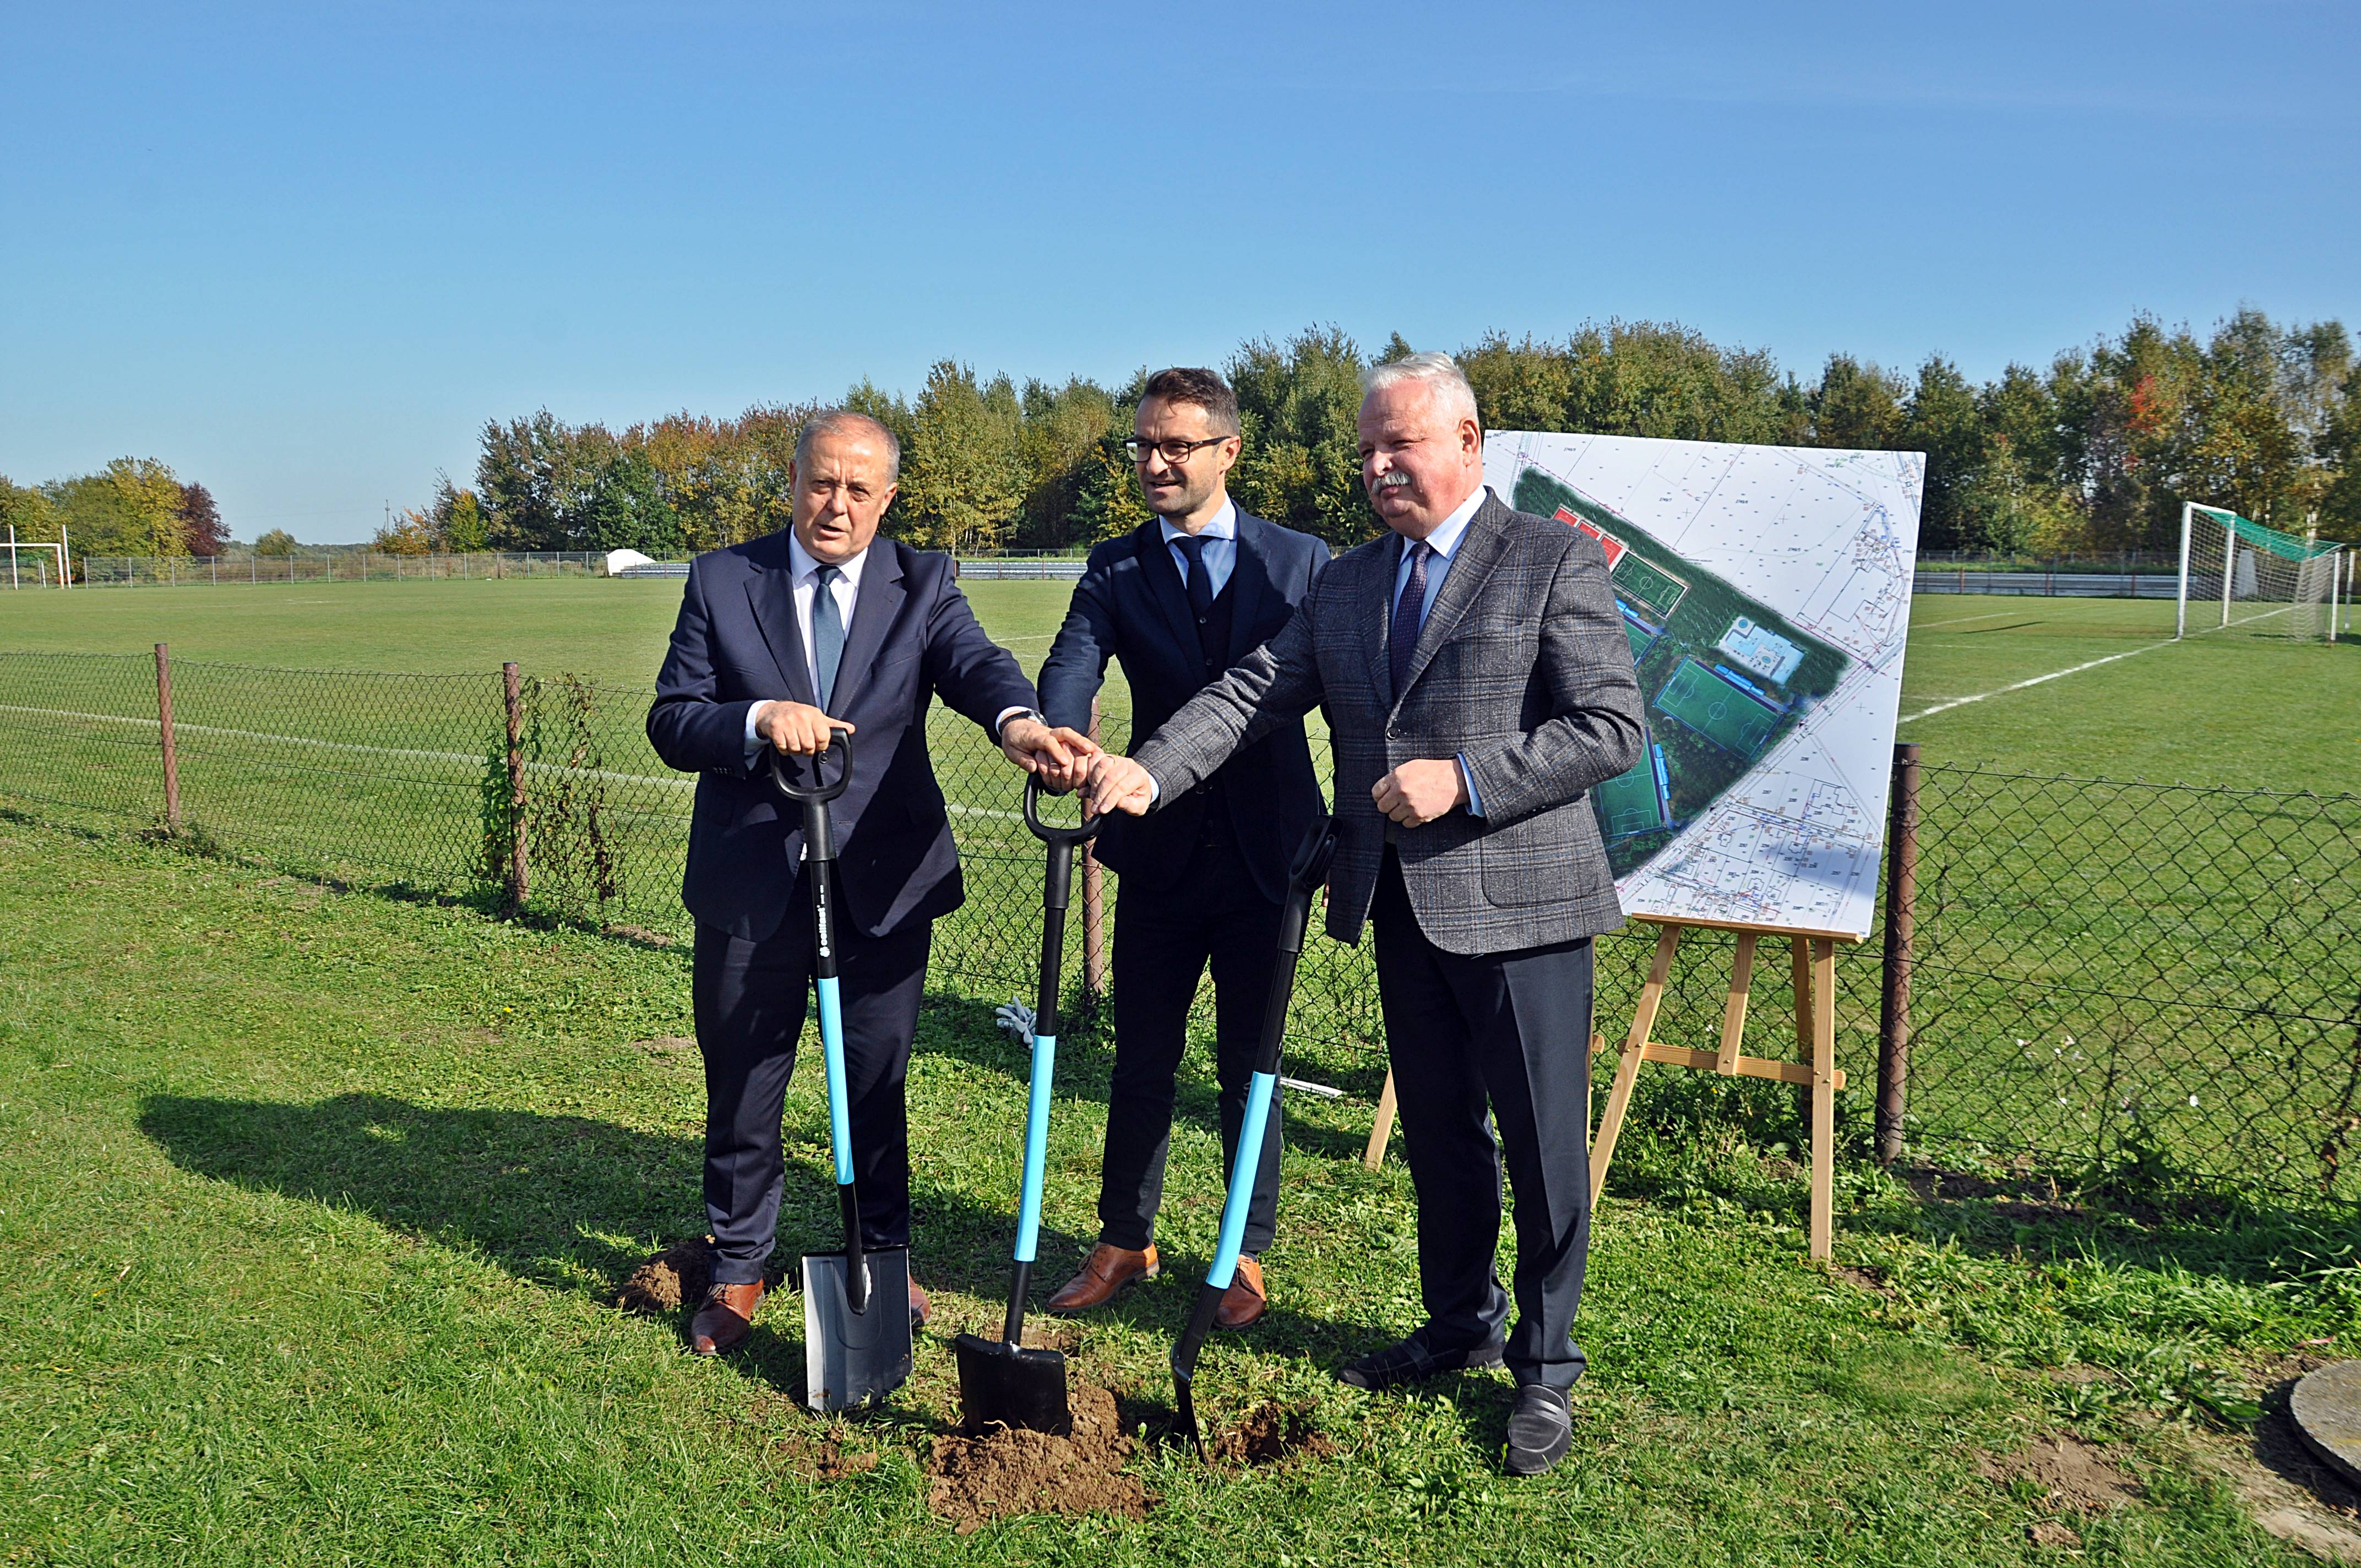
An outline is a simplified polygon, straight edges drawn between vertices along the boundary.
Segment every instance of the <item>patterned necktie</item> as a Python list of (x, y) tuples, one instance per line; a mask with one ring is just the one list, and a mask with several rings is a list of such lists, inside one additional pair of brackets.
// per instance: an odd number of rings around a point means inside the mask
[(1433, 552), (1424, 541), (1409, 545), (1411, 565), (1408, 579), (1397, 602), (1389, 636), (1389, 663), (1395, 699), (1399, 701), (1403, 693), (1422, 623), (1425, 608), (1428, 558)]
[(846, 630), (832, 586), (843, 574), (834, 565), (821, 565), (817, 572), (812, 614), (816, 694), (823, 712), (829, 710), (845, 642)]

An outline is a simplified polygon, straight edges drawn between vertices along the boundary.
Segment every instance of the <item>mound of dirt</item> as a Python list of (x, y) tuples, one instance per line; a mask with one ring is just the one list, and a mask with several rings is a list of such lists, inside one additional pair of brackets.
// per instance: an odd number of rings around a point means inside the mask
[(1138, 1479), (1122, 1471), (1136, 1447), (1121, 1427), (1114, 1395), (1102, 1387), (1077, 1384), (1069, 1387), (1075, 1429), (1071, 1438), (994, 1426), (977, 1435), (938, 1437), (927, 1464), (930, 1506), (963, 1535), (992, 1519), (1030, 1513), (1104, 1513), (1135, 1519), (1144, 1518), (1152, 1500)]
[(2094, 1447), (2068, 1433), (2037, 1439), (2017, 1453), (2004, 1458), (1985, 1457), (1978, 1466), (1980, 1474), (1998, 1482), (2027, 1481), (2042, 1490), (2047, 1505), (2054, 1509), (2072, 1509), (2086, 1513), (2100, 1513), (2140, 1496), (2140, 1486)]
[[(701, 1301), (711, 1281), (711, 1239), (709, 1235), (676, 1241), (638, 1266), (617, 1292), (614, 1305), (626, 1310), (651, 1315), (662, 1315)], [(786, 1261), (774, 1256), (763, 1279), (766, 1294), (776, 1294), (787, 1282)]]
[(618, 1292), (616, 1305), (627, 1310), (654, 1315), (675, 1311), (685, 1304), (700, 1300), (709, 1286), (711, 1270), (709, 1237), (698, 1237), (672, 1244), (636, 1268)]
[(1309, 1405), (1285, 1405), (1271, 1400), (1253, 1410), (1235, 1427), (1216, 1433), (1207, 1446), (1214, 1462), (1259, 1468), (1278, 1465), (1295, 1459), (1329, 1457), (1338, 1452), (1337, 1445), (1312, 1422)]

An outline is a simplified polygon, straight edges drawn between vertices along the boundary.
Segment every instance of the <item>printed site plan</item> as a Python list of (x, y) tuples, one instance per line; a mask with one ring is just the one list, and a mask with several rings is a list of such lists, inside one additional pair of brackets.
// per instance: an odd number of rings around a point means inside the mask
[(1925, 462), (1919, 454), (1792, 449), (1603, 436), (1497, 432), (1487, 438), (1487, 481), (1511, 506), (1576, 527), (1600, 543), (1639, 675), (1647, 734), (1640, 763), (1594, 790), (1592, 800), (1626, 912), (1862, 937), (1874, 911)]

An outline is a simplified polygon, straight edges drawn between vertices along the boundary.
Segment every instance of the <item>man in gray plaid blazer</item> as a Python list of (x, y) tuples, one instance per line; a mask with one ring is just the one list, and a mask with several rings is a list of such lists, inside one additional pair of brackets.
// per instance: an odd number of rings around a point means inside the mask
[[(1285, 629), (1182, 707), (1130, 758), (1103, 757), (1089, 774), (1092, 807), (1140, 813), (1198, 784), (1238, 748), (1314, 706), (1325, 705), (1332, 727), (1340, 843), (1328, 887), (1328, 933), (1347, 943), (1373, 925), (1382, 1006), (1420, 1215), (1420, 1261), (1426, 1322), (1406, 1339), (1341, 1368), (1344, 1382), (1372, 1390), (1505, 1360), (1519, 1383), (1507, 1457), (1512, 1474), (1538, 1474), (1562, 1457), (1571, 1441), (1567, 1391), (1586, 1365), (1572, 1334), (1587, 1251), (1591, 939), (1623, 918), (1586, 791), (1632, 765), (1642, 742), (1641, 698), (1600, 544), (1572, 527), (1511, 510), (1482, 486), (1482, 438), (1473, 391), (1449, 356), (1425, 353), (1374, 368), (1365, 378), (1358, 436), (1365, 488), (1392, 533), (1340, 556), (1312, 586)], [(1516, 1196), (1515, 1330), (1496, 1269), (1503, 1154)]]

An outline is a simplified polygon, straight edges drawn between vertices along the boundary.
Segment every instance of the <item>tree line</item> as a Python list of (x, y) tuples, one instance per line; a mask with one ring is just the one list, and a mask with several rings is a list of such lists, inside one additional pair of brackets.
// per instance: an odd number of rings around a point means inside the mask
[[(2042, 554), (2176, 547), (2182, 499), (2224, 505), (2281, 530), (2361, 541), (2361, 367), (2341, 323), (2283, 325), (2246, 308), (2203, 336), (2141, 316), (2120, 333), (1977, 384), (1938, 355), (1907, 376), (1838, 353), (1806, 383), (1761, 351), (1723, 347), (1679, 324), (1621, 322), (1586, 327), (1559, 342), (1493, 334), (1458, 350), (1488, 427), (1927, 454), (1922, 548)], [(473, 488), (443, 482), (432, 505), (410, 514), (384, 541), (393, 548), (612, 549), (672, 555), (745, 540), (785, 524), (794, 433), (812, 406), (772, 405), (725, 422), (685, 413), (620, 431), (562, 422), (546, 411), (486, 424)], [(903, 483), (886, 527), (917, 545), (950, 550), (1071, 549), (1119, 533), (1144, 519), (1122, 447), (1147, 370), (1119, 387), (983, 377), (946, 359), (908, 399), (863, 381), (840, 400), (891, 426), (904, 444)], [(1378, 530), (1356, 478), (1357, 375), (1373, 358), (1333, 326), (1242, 345), (1220, 366), (1238, 391), (1245, 442), (1230, 488), (1246, 509), (1348, 546)], [(1397, 334), (1374, 359), (1410, 351)]]
[(230, 543), (217, 504), (204, 484), (181, 481), (169, 466), (153, 458), (121, 457), (97, 472), (32, 486), (18, 485), (0, 475), (0, 527), (13, 526), (18, 541), (54, 543), (63, 537), (76, 555), (141, 556), (221, 554)]
[[(2118, 333), (1977, 384), (1938, 355), (1907, 375), (1838, 353), (1806, 383), (1763, 351), (1721, 346), (1680, 324), (1612, 322), (1548, 341), (1495, 334), (1458, 350), (1488, 427), (1839, 448), (1916, 450), (1928, 455), (1921, 548), (2043, 554), (2176, 547), (2182, 499), (2224, 505), (2281, 530), (2361, 542), (2361, 365), (2340, 322), (2282, 325), (2245, 308), (2203, 335), (2143, 315)], [(818, 404), (775, 404), (724, 420), (685, 412), (618, 430), (538, 413), (486, 422), (471, 485), (441, 477), (430, 499), (379, 532), (373, 547), (391, 552), (637, 549), (664, 557), (743, 541), (785, 525), (795, 433)], [(1078, 548), (1124, 532), (1145, 519), (1122, 447), (1148, 370), (1113, 388), (1082, 378), (1018, 383), (946, 359), (907, 397), (862, 381), (839, 401), (885, 422), (904, 444), (902, 485), (885, 526), (917, 546), (959, 551)], [(1349, 546), (1378, 529), (1358, 485), (1355, 422), (1361, 369), (1411, 350), (1398, 334), (1372, 356), (1335, 327), (1313, 327), (1285, 340), (1246, 341), (1220, 364), (1238, 392), (1245, 441), (1230, 488), (1247, 510)], [(34, 540), (69, 524), (78, 554), (209, 554), (223, 542), (219, 516), (201, 486), (181, 486), (160, 462), (124, 458), (93, 474), (27, 488), (0, 478), (0, 517)]]

